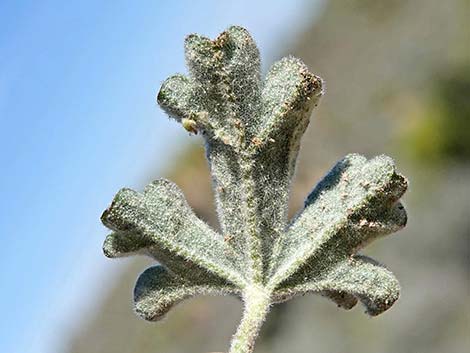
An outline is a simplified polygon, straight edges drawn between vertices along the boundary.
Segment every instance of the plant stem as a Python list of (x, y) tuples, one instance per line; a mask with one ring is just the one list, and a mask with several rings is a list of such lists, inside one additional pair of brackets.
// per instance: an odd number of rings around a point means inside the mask
[(237, 331), (233, 337), (229, 353), (252, 353), (254, 349), (254, 345), (257, 337), (258, 337), (261, 326), (269, 310), (270, 304), (270, 293), (260, 288), (249, 288), (244, 296), (245, 307), (242, 319)]
[(240, 165), (243, 189), (244, 197), (244, 203), (243, 208), (247, 238), (248, 252), (251, 270), (251, 279), (253, 283), (261, 283), (263, 280), (263, 272), (262, 245), (259, 229), (259, 221), (256, 191), (256, 183), (254, 175), (254, 163), (250, 154), (245, 154), (241, 156)]

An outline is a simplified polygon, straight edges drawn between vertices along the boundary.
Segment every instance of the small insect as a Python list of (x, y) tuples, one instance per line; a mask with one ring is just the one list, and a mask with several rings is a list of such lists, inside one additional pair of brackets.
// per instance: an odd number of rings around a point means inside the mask
[(182, 125), (184, 128), (186, 130), (191, 133), (197, 134), (198, 132), (197, 128), (197, 124), (194, 120), (185, 118), (184, 117), (181, 121)]

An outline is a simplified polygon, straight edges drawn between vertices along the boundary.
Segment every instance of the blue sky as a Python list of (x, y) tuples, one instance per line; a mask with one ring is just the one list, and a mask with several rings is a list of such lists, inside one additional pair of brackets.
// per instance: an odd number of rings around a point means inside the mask
[[(183, 42), (185, 35), (196, 32), (213, 37), (230, 24), (239, 24), (249, 28), (262, 50), (264, 64), (269, 64), (280, 52), (283, 44), (295, 30), (300, 30), (312, 13), (305, 14), (306, 0), (282, 1), (169, 1), (110, 2), (18, 1), (2, 0), (0, 4), (0, 190), (0, 238), (2, 242), (2, 255), (0, 259), (0, 311), (0, 352), (17, 353), (55, 352), (64, 328), (73, 327), (74, 322), (114, 277), (124, 262), (107, 260), (101, 253), (101, 244), (106, 232), (99, 222), (99, 216), (117, 190), (124, 186), (139, 188), (143, 179), (166, 164), (176, 147), (189, 141), (189, 137), (175, 122), (169, 121), (156, 106), (154, 97), (162, 81), (171, 74), (184, 71)], [(320, 11), (310, 5), (310, 11)]]

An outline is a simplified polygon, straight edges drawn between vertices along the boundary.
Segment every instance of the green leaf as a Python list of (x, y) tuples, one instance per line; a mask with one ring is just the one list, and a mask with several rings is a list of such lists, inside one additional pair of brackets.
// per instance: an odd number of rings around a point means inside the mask
[(189, 35), (185, 42), (185, 52), (189, 75), (173, 75), (164, 82), (157, 97), (158, 104), (188, 131), (201, 134), (205, 141), (206, 153), (212, 176), (217, 211), (222, 233), (216, 233), (195, 215), (176, 186), (165, 180), (156, 180), (141, 193), (122, 188), (102, 217), (103, 223), (114, 232), (106, 238), (103, 248), (106, 256), (117, 257), (138, 254), (150, 256), (161, 264), (145, 271), (137, 282), (135, 290), (136, 312), (147, 320), (158, 320), (176, 303), (199, 294), (231, 294), (241, 297), (245, 303), (243, 318), (233, 339), (230, 353), (251, 353), (262, 323), (271, 305), (310, 292), (316, 293), (328, 298), (344, 309), (351, 309), (360, 300), (370, 315), (377, 315), (389, 308), (399, 296), (399, 283), (386, 268), (356, 253), (375, 239), (397, 231), (406, 226), (407, 216), (400, 199), (407, 187), (407, 180), (396, 172), (393, 161), (389, 157), (381, 156), (368, 160), (363, 156), (352, 154), (339, 161), (309, 195), (302, 210), (289, 223), (287, 215), (290, 188), (302, 136), (308, 126), (311, 113), (323, 93), (323, 79), (311, 73), (303, 62), (293, 57), (284, 58), (272, 66), (265, 80), (261, 80), (259, 51), (249, 33), (241, 27), (232, 26), (213, 40), (196, 34)]
[[(225, 243), (223, 238), (212, 230), (192, 212), (179, 189), (172, 183), (161, 178), (148, 186), (142, 194), (129, 189), (122, 189), (115, 197), (110, 207), (103, 213), (102, 220), (105, 225), (117, 233), (110, 239), (121, 237), (122, 232), (126, 232), (132, 236), (137, 236), (138, 243), (151, 242), (150, 248), (162, 249), (170, 252), (188, 261), (193, 262), (206, 270), (238, 285), (243, 286), (245, 282), (240, 266), (238, 255)], [(121, 244), (123, 242), (107, 240), (106, 244)], [(109, 247), (105, 247), (106, 252), (112, 253)]]
[(387, 234), (402, 228), (406, 223), (406, 213), (400, 204), (395, 204), (407, 188), (407, 180), (395, 172), (393, 161), (389, 157), (380, 156), (368, 161), (364, 157), (352, 154), (346, 157), (336, 165), (314, 189), (306, 200), (304, 209), (294, 220), (275, 246), (272, 273), (269, 284), (275, 287), (284, 281), (297, 281), (309, 276), (313, 267), (318, 272), (355, 253), (363, 246), (378, 236)]
[[(362, 256), (355, 256), (338, 264), (328, 272), (317, 275), (317, 278), (292, 287), (288, 286), (276, 290), (276, 295), (281, 297), (286, 296), (290, 296), (301, 295), (309, 292), (320, 293), (327, 291), (331, 293), (341, 293), (358, 298), (366, 308), (366, 312), (372, 316), (376, 316), (391, 307), (394, 302), (398, 299), (400, 292), (400, 286), (394, 275), (384, 267), (380, 265), (372, 259)], [(352, 304), (351, 297), (344, 297), (345, 301), (339, 302), (344, 303), (347, 299)]]
[(221, 285), (215, 285), (208, 283), (196, 283), (178, 278), (171, 274), (167, 269), (162, 266), (155, 266), (147, 269), (140, 275), (136, 283), (134, 293), (134, 303), (136, 313), (144, 319), (150, 321), (156, 321), (161, 319), (172, 307), (185, 299), (199, 295), (227, 295), (229, 294), (238, 295), (239, 291), (234, 286), (229, 284)]

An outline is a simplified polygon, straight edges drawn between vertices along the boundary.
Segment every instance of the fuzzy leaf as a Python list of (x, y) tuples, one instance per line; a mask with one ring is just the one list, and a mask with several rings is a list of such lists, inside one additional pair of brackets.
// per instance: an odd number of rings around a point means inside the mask
[(161, 319), (172, 307), (185, 299), (199, 295), (224, 295), (231, 294), (236, 295), (240, 292), (233, 285), (227, 284), (216, 285), (208, 283), (199, 283), (187, 280), (183, 280), (174, 276), (164, 266), (155, 266), (149, 268), (142, 273), (137, 280), (134, 292), (134, 300), (135, 310), (137, 314), (146, 320), (151, 321), (156, 321)]
[(102, 217), (103, 223), (114, 232), (105, 239), (104, 253), (111, 258), (141, 253), (150, 256), (162, 264), (144, 272), (137, 282), (135, 292), (136, 312), (147, 320), (158, 320), (175, 304), (186, 298), (201, 294), (231, 294), (241, 297), (245, 303), (244, 315), (232, 342), (230, 353), (251, 353), (262, 323), (271, 305), (311, 291), (328, 298), (344, 309), (351, 309), (360, 300), (370, 315), (377, 315), (389, 308), (399, 296), (399, 283), (389, 271), (369, 258), (357, 255), (358, 251), (377, 238), (398, 231), (406, 225), (407, 215), (399, 200), (407, 188), (407, 180), (396, 172), (393, 161), (389, 157), (381, 156), (369, 160), (353, 153), (340, 160), (307, 197), (303, 210), (290, 222), (286, 218), (291, 183), (302, 136), (308, 126), (311, 113), (323, 93), (323, 79), (311, 73), (303, 62), (290, 56), (273, 64), (265, 80), (261, 80), (259, 51), (249, 33), (241, 27), (232, 26), (213, 40), (196, 34), (189, 35), (185, 41), (185, 54), (189, 75), (173, 75), (164, 82), (157, 96), (158, 104), (189, 132), (201, 134), (205, 141), (206, 153), (211, 171), (221, 234), (214, 232), (194, 214), (176, 186), (165, 180), (158, 180), (148, 186), (142, 194), (126, 189), (120, 191)]
[[(102, 220), (107, 227), (116, 232), (105, 241), (105, 253), (122, 255), (124, 250), (138, 251), (146, 247), (150, 253), (156, 253), (156, 258), (160, 261), (158, 254), (162, 251), (172, 253), (179, 258), (195, 263), (212, 273), (226, 280), (240, 285), (244, 284), (243, 274), (239, 267), (237, 256), (218, 234), (213, 231), (192, 212), (181, 193), (174, 184), (161, 178), (148, 186), (142, 194), (129, 189), (122, 189), (115, 197), (110, 207), (103, 213)], [(123, 243), (123, 233), (127, 234), (137, 244), (133, 247), (120, 247)], [(141, 249), (136, 249), (141, 245)]]
[(385, 156), (380, 156), (368, 161), (364, 157), (352, 154), (346, 157), (336, 165), (314, 189), (306, 200), (304, 209), (294, 220), (275, 246), (271, 281), (270, 283), (274, 288), (284, 281), (291, 282), (302, 281), (317, 272), (326, 270), (331, 266), (355, 253), (369, 242), (378, 237), (401, 229), (406, 223), (406, 213), (398, 200), (405, 191), (407, 186), (406, 179), (396, 173), (393, 161)]
[(311, 109), (318, 104), (319, 99), (323, 94), (321, 78), (310, 73), (304, 63), (300, 60), (293, 57), (288, 57), (276, 62), (271, 68), (266, 78), (262, 94), (262, 118), (257, 136), (264, 143), (269, 143), (271, 139), (275, 140), (292, 139), (296, 140), (294, 144), (298, 146), (300, 142), (300, 138), (308, 125)]
[(329, 271), (318, 275), (318, 278), (306, 281), (301, 284), (292, 287), (288, 286), (276, 291), (276, 295), (280, 297), (291, 297), (311, 292), (323, 294), (326, 290), (329, 294), (336, 293), (332, 299), (342, 306), (346, 306), (346, 310), (350, 308), (356, 303), (350, 298), (353, 296), (360, 300), (366, 308), (366, 312), (372, 316), (378, 315), (389, 308), (398, 299), (400, 291), (400, 287), (394, 275), (384, 267), (380, 265), (373, 260), (363, 256), (356, 256), (338, 264)]

